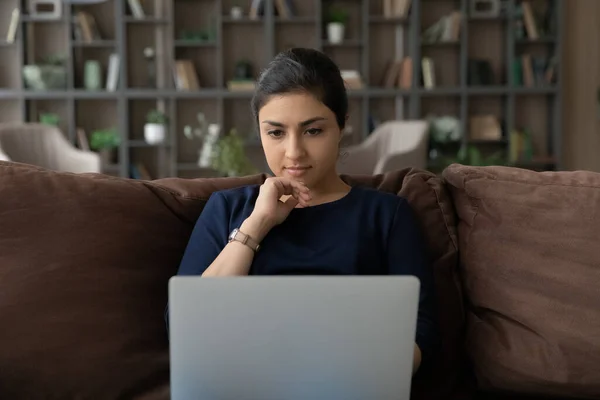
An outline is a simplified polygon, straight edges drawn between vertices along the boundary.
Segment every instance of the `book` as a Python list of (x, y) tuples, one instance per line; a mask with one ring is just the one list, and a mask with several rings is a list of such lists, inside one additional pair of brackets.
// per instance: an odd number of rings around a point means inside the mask
[(118, 54), (114, 53), (109, 56), (109, 61), (107, 77), (106, 84), (106, 90), (112, 92), (116, 91), (118, 84), (120, 72), (120, 59)]
[(15, 40), (20, 17), (20, 10), (16, 7), (12, 12), (9, 27), (7, 34), (6, 41), (8, 43), (14, 43)]

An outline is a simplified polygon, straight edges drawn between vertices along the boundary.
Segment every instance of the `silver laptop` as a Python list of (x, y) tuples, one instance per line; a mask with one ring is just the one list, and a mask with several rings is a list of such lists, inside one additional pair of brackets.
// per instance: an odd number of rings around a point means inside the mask
[(171, 396), (172, 400), (308, 400), (350, 400), (409, 399), (410, 395), (414, 346), (420, 284), (416, 277), (394, 276), (263, 276), (212, 278), (176, 276), (169, 281), (169, 296)]

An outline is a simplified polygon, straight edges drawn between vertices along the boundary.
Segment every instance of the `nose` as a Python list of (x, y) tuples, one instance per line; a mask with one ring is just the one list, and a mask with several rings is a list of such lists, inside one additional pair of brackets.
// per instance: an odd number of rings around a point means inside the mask
[(286, 147), (285, 151), (287, 159), (293, 160), (297, 160), (301, 159), (306, 155), (306, 151), (302, 135), (300, 134), (291, 134), (287, 136), (285, 145)]

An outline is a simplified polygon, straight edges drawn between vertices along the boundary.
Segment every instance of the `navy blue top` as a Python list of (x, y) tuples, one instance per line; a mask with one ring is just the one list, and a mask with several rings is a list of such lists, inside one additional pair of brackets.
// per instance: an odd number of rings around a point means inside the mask
[[(421, 288), (417, 327), (416, 342), (421, 350), (424, 363), (430, 356), (437, 339), (434, 318), (434, 293), (432, 272), (426, 256), (424, 243), (416, 221), (408, 202), (399, 196), (369, 188), (353, 187), (347, 195), (336, 201), (310, 207), (293, 209), (285, 221), (271, 230), (261, 242), (261, 249), (255, 254), (250, 270), (250, 275), (299, 275), (303, 274), (354, 275), (378, 275), (395, 274), (412, 275), (420, 278)], [(234, 228), (238, 228), (251, 213), (259, 192), (259, 185), (253, 185), (219, 191), (212, 194), (197, 221), (181, 263), (178, 275), (201, 275), (227, 244), (229, 234)]]

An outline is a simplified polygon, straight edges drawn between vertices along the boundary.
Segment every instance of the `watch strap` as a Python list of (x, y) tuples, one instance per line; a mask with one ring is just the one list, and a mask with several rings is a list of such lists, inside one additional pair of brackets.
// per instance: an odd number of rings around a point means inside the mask
[(239, 228), (235, 228), (231, 233), (229, 237), (229, 242), (237, 241), (251, 248), (256, 253), (260, 248), (260, 244), (256, 242), (253, 238), (239, 230)]

